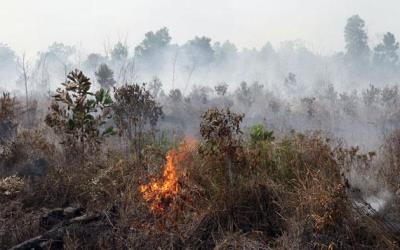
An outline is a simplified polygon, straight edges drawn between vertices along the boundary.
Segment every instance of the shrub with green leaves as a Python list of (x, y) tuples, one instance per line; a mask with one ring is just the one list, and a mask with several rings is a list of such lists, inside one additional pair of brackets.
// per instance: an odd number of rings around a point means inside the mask
[(54, 101), (50, 107), (50, 111), (45, 120), (47, 125), (53, 128), (56, 133), (61, 137), (62, 143), (72, 159), (78, 156), (82, 160), (86, 155), (97, 151), (104, 136), (115, 134), (112, 126), (106, 127), (107, 121), (111, 118), (110, 109), (113, 102), (108, 90), (101, 89), (95, 93), (89, 92), (92, 84), (89, 78), (84, 75), (81, 71), (76, 70), (69, 73), (66, 82), (62, 84), (63, 88), (57, 89), (57, 93), (54, 97)]
[(250, 128), (250, 136), (251, 142), (253, 145), (259, 142), (268, 141), (274, 141), (275, 139), (274, 134), (273, 136), (273, 131), (269, 131), (265, 129), (263, 125), (259, 124), (257, 125), (255, 125)]

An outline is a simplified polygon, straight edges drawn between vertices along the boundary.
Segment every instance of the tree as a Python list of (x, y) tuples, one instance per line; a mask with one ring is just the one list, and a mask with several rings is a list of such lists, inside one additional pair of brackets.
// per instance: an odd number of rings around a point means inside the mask
[(289, 72), (287, 76), (286, 76), (284, 80), (284, 84), (287, 86), (295, 86), (297, 85), (296, 74), (295, 74), (291, 72)]
[(307, 114), (308, 119), (311, 119), (315, 117), (315, 113), (317, 112), (316, 107), (316, 98), (314, 97), (305, 97), (301, 99), (301, 104), (306, 112)]
[(250, 89), (246, 81), (242, 81), (240, 84), (239, 88), (236, 89), (235, 94), (237, 98), (240, 103), (245, 105), (246, 107), (250, 107), (251, 105), (254, 101), (252, 97)]
[(90, 53), (84, 63), (85, 66), (92, 72), (96, 69), (97, 69), (100, 64), (105, 62), (106, 60), (107, 59), (103, 56), (99, 54), (95, 53)]
[(25, 54), (23, 54), (20, 59), (19, 62), (19, 67), (20, 75), (18, 81), (17, 79), (17, 84), (22, 84), (23, 87), (25, 91), (25, 105), (26, 121), (25, 126), (26, 124), (29, 128), (33, 126), (34, 115), (36, 111), (37, 107), (37, 102), (33, 100), (30, 100), (30, 95), (29, 91), (31, 83), (33, 72), (30, 61), (28, 60), (27, 59)]
[(173, 89), (171, 90), (170, 90), (169, 94), (169, 98), (175, 103), (182, 102), (183, 98), (183, 95), (180, 89)]
[(95, 75), (99, 84), (104, 88), (109, 89), (114, 86), (114, 85), (116, 82), (113, 77), (114, 75), (113, 71), (106, 65), (108, 64), (101, 64), (98, 69), (95, 73)]
[(0, 69), (2, 70), (7, 67), (10, 63), (14, 63), (16, 60), (16, 55), (14, 51), (8, 46), (6, 44), (0, 43), (0, 59), (1, 57), (0, 64)]
[[(28, 83), (30, 76), (30, 72), (29, 74), (30, 68), (30, 64), (27, 60), (25, 54), (23, 54), (19, 63), (21, 75), (20, 77), (20, 81), (22, 81), (24, 85), (25, 90), (26, 106), (27, 111), (29, 108), (29, 98), (28, 87)], [(29, 116), (29, 113), (28, 114)]]
[(200, 148), (200, 153), (205, 156), (214, 156), (225, 162), (225, 171), (228, 182), (232, 187), (234, 180), (235, 163), (238, 159), (238, 152), (241, 148), (241, 136), (242, 132), (240, 128), (240, 123), (242, 122), (244, 115), (231, 112), (228, 108), (221, 110), (217, 108), (211, 108), (204, 113), (201, 117), (202, 119), (200, 126), (200, 132), (205, 142)]
[(16, 76), (17, 74), (16, 70), (17, 66), (17, 57), (14, 51), (5, 44), (1, 43), (0, 44), (0, 80), (3, 78), (7, 78), (11, 75)]
[(223, 64), (231, 62), (231, 60), (235, 60), (237, 57), (237, 48), (234, 44), (229, 41), (225, 41), (222, 45), (218, 42), (217, 42), (213, 45), (213, 49), (215, 52), (215, 60), (217, 64)]
[(269, 42), (262, 47), (259, 53), (261, 58), (261, 59), (266, 60), (271, 60), (273, 56), (275, 56), (276, 53), (271, 43)]
[[(36, 61), (33, 69), (32, 76), (32, 80), (36, 86), (36, 90), (40, 90), (40, 94), (46, 96), (46, 98), (50, 98), (51, 97), (50, 76), (48, 59), (47, 57), (39, 57)], [(42, 90), (47, 90), (45, 91)]]
[(365, 30), (365, 22), (358, 15), (354, 15), (348, 19), (346, 24), (344, 33), (346, 46), (346, 56), (348, 60), (359, 65), (364, 65), (368, 62), (370, 50), (368, 44), (368, 38), (367, 34)]
[(139, 164), (142, 160), (142, 151), (144, 143), (144, 137), (147, 130), (153, 131), (159, 120), (163, 115), (162, 107), (155, 101), (149, 90), (145, 89), (145, 84), (142, 85), (136, 84), (125, 85), (115, 90), (115, 102), (113, 106), (114, 114), (114, 120), (119, 130), (120, 135), (123, 136), (129, 140), (128, 149), (130, 148), (130, 144), (133, 144), (136, 155), (136, 159)]
[(128, 49), (126, 45), (122, 44), (122, 42), (118, 42), (114, 47), (112, 51), (111, 52), (111, 57), (112, 61), (117, 62), (121, 62), (125, 61), (128, 57)]
[(217, 95), (221, 96), (225, 96), (226, 92), (227, 94), (228, 85), (229, 84), (227, 84), (223, 82), (224, 83), (221, 83), (214, 87), (215, 91), (216, 91)]
[(398, 54), (399, 44), (396, 40), (395, 36), (392, 33), (388, 32), (383, 36), (383, 41), (374, 48), (374, 62), (376, 65), (380, 65), (386, 67), (392, 67), (396, 65), (398, 61), (399, 57)]
[(193, 105), (194, 105), (202, 110), (204, 110), (204, 108), (202, 108), (202, 106), (207, 105), (209, 101), (209, 94), (213, 92), (212, 88), (204, 86), (200, 87), (198, 86), (194, 86), (191, 92), (188, 97)]
[[(76, 51), (75, 47), (71, 46), (65, 45), (61, 43), (54, 42), (53, 44), (49, 46), (47, 51), (39, 53), (39, 60), (48, 62), (49, 67), (49, 71), (53, 73), (53, 78), (54, 76), (56, 81), (65, 81), (68, 74), (71, 70), (71, 65), (70, 58)], [(51, 80), (51, 82), (55, 79)]]
[(368, 87), (370, 88), (362, 92), (362, 97), (364, 104), (368, 107), (370, 107), (375, 104), (375, 106), (378, 102), (381, 94), (381, 90), (373, 85), (372, 84)]
[(54, 101), (50, 107), (50, 111), (45, 120), (46, 124), (54, 129), (56, 133), (60, 135), (64, 147), (67, 152), (67, 159), (75, 160), (79, 160), (82, 167), (87, 156), (96, 152), (104, 136), (115, 134), (112, 127), (105, 127), (106, 122), (111, 118), (110, 111), (112, 100), (107, 90), (101, 89), (94, 94), (90, 92), (91, 84), (90, 79), (85, 76), (80, 70), (71, 71), (67, 76), (67, 81), (62, 84), (64, 88), (58, 88), (57, 93), (54, 97)]
[(185, 90), (188, 86), (194, 71), (199, 67), (204, 66), (210, 63), (214, 60), (214, 51), (211, 46), (211, 39), (206, 37), (198, 37), (196, 36), (193, 40), (189, 40), (183, 47), (185, 54), (187, 58), (188, 66), (187, 64), (188, 74)]
[(72, 46), (62, 44), (64, 43), (59, 43), (55, 42), (53, 44), (49, 46), (48, 51), (48, 53), (52, 56), (56, 57), (59, 61), (60, 60), (66, 61), (72, 54), (76, 52), (76, 49)]
[(287, 94), (292, 94), (297, 93), (300, 89), (300, 87), (298, 83), (296, 74), (291, 72), (290, 71), (286, 77), (285, 76), (284, 82), (284, 86), (287, 92)]
[(162, 89), (162, 84), (161, 80), (157, 77), (154, 77), (152, 81), (149, 83), (148, 87), (151, 94), (154, 98), (157, 98), (159, 94)]
[(187, 54), (193, 65), (205, 65), (213, 61), (214, 57), (214, 51), (212, 47), (211, 46), (211, 39), (207, 37), (197, 37), (197, 36), (193, 39), (188, 41), (184, 46), (185, 51)]
[(168, 29), (165, 27), (155, 32), (151, 31), (146, 33), (143, 41), (135, 49), (135, 58), (142, 64), (146, 66), (151, 66), (153, 70), (157, 70), (162, 64), (165, 50), (168, 47), (171, 40)]

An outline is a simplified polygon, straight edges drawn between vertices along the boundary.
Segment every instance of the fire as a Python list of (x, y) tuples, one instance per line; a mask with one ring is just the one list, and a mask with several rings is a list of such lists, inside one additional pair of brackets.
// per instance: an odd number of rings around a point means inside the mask
[(164, 212), (170, 205), (179, 194), (179, 175), (177, 170), (177, 166), (195, 147), (197, 143), (194, 139), (185, 139), (185, 141), (180, 145), (178, 149), (171, 149), (167, 154), (166, 159), (166, 163), (164, 167), (163, 176), (159, 179), (153, 179), (150, 183), (140, 186), (138, 190), (142, 193), (144, 200), (150, 203), (150, 210), (153, 212)]

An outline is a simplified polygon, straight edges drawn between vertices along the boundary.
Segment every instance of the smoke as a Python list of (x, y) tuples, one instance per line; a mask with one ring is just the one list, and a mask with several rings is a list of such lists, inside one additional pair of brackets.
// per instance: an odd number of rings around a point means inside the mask
[(366, 202), (376, 211), (380, 212), (385, 209), (388, 204), (393, 198), (393, 194), (387, 190), (383, 190), (381, 191), (375, 195), (370, 196), (365, 199)]
[[(238, 48), (235, 44), (229, 41), (216, 41), (204, 36), (198, 36), (180, 44), (172, 43), (172, 36), (167, 28), (146, 32), (141, 43), (135, 44), (119, 41), (115, 45), (107, 44), (103, 54), (58, 42), (53, 43), (46, 50), (38, 52), (37, 57), (27, 61), (27, 79), (22, 75), (20, 59), (9, 45), (0, 44), (0, 81), (4, 90), (12, 91), (19, 96), (24, 96), (25, 79), (28, 83), (28, 92), (31, 97), (48, 99), (73, 68), (80, 68), (99, 86), (95, 73), (101, 64), (106, 64), (113, 70), (113, 77), (119, 85), (134, 82), (150, 82), (158, 78), (163, 86), (156, 91), (156, 97), (165, 107), (167, 116), (164, 126), (169, 127), (175, 122), (182, 131), (196, 131), (201, 112), (211, 106), (232, 107), (235, 111), (245, 113), (245, 126), (262, 123), (282, 134), (292, 130), (303, 132), (310, 130), (323, 130), (345, 140), (347, 144), (358, 145), (367, 150), (376, 149), (387, 135), (398, 126), (400, 112), (392, 108), (399, 101), (398, 80), (400, 75), (398, 55), (398, 46), (394, 34), (386, 33), (382, 38), (382, 42), (374, 48), (369, 48), (368, 35), (364, 28), (365, 22), (356, 14), (347, 20), (345, 37), (347, 42), (345, 50), (327, 55), (319, 54), (306, 47), (301, 40), (285, 41), (275, 47), (269, 42), (257, 49)], [(219, 95), (215, 90), (215, 86), (227, 85), (226, 93)]]

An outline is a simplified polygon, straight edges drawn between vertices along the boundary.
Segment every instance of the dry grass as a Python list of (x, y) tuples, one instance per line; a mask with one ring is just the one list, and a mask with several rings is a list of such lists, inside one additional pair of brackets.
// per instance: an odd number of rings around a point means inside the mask
[(176, 162), (178, 193), (162, 205), (167, 207), (157, 214), (150, 209), (151, 203), (146, 201), (140, 191), (140, 186), (162, 176), (165, 159), (161, 149), (155, 150), (155, 146), (146, 151), (144, 166), (138, 165), (136, 161), (124, 158), (123, 153), (114, 148), (104, 148), (101, 155), (87, 157), (84, 165), (69, 165), (63, 156), (62, 150), (51, 143), (38, 131), (25, 131), (19, 134), (17, 142), (18, 150), (12, 151), (14, 162), (33, 161), (39, 157), (45, 159), (48, 164), (45, 174), (31, 178), (25, 177), (23, 191), (8, 197), (0, 207), (0, 245), (6, 248), (42, 233), (38, 222), (43, 209), (78, 204), (93, 214), (98, 213), (106, 215), (99, 222), (69, 228), (63, 239), (63, 248), (68, 249), (270, 249), (355, 249), (395, 248), (382, 231), (376, 229), (379, 224), (374, 219), (354, 210), (345, 177), (344, 171), (353, 158), (364, 158), (355, 150), (346, 150), (330, 141), (319, 133), (305, 135), (293, 134), (278, 140), (264, 140), (254, 143), (248, 143), (244, 140), (235, 165), (233, 185), (228, 185), (227, 176), (221, 171), (219, 158), (198, 153), (198, 145), (189, 148), (181, 147), (176, 149), (179, 156)]

